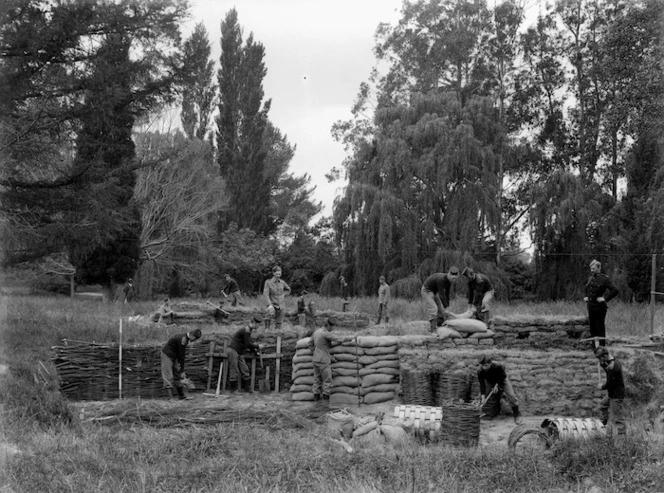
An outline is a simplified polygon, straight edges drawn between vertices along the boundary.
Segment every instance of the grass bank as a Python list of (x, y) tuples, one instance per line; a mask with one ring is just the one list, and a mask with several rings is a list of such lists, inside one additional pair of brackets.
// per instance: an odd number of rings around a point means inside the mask
[[(0, 425), (0, 491), (30, 492), (39, 491), (159, 492), (258, 491), (346, 492), (425, 491), (467, 492), (552, 492), (587, 491), (595, 485), (605, 492), (626, 492), (661, 491), (664, 484), (664, 445), (661, 438), (646, 432), (638, 423), (630, 435), (614, 443), (606, 439), (572, 443), (560, 442), (550, 451), (513, 450), (498, 447), (455, 449), (439, 444), (411, 444), (402, 448), (364, 446), (351, 455), (331, 442), (315, 437), (305, 430), (262, 427), (239, 422), (221, 426), (156, 429), (147, 426), (105, 425), (81, 421), (68, 403), (60, 396), (50, 363), (50, 348), (64, 338), (103, 342), (116, 340), (118, 317), (149, 313), (156, 308), (154, 303), (124, 305), (46, 297), (5, 297), (0, 297), (0, 361), (6, 370), (0, 373), (0, 410), (2, 418)], [(542, 305), (497, 305), (495, 314), (583, 315), (582, 304), (546, 304)], [(610, 330), (631, 335), (639, 320), (650, 317), (642, 305), (615, 305), (610, 313)], [(422, 307), (418, 302), (393, 301), (392, 321), (421, 319)], [(375, 298), (353, 300), (358, 311), (374, 313), (376, 306)], [(135, 341), (159, 339), (159, 334), (148, 328), (131, 334)], [(318, 309), (339, 309), (341, 300), (316, 299)], [(460, 312), (466, 307), (461, 300), (455, 300)], [(260, 300), (249, 300), (260, 307)]]

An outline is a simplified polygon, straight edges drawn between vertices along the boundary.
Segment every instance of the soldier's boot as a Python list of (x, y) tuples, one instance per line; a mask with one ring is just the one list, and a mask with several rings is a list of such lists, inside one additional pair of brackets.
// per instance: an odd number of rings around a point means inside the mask
[(512, 406), (513, 415), (515, 424), (519, 425), (522, 424), (522, 420), (520, 412), (518, 406)]
[(317, 393), (315, 394), (314, 395), (314, 401), (320, 401), (321, 399), (321, 395)]
[(252, 393), (254, 392), (252, 388), (251, 387), (251, 383), (250, 379), (243, 379), (242, 382), (242, 386), (244, 391), (248, 393)]
[(186, 395), (183, 387), (176, 387), (177, 392), (178, 394), (178, 398), (181, 400), (191, 400), (194, 399), (190, 396), (188, 396)]

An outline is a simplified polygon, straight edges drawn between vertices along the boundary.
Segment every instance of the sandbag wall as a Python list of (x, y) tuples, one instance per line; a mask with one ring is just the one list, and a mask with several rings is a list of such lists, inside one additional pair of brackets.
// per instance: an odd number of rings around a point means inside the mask
[[(400, 362), (398, 352), (398, 337), (363, 336), (351, 341), (332, 347), (331, 352), (333, 359), (331, 367), (333, 382), (330, 399), (330, 405), (338, 406), (363, 404), (372, 404), (389, 401), (395, 398), (399, 389)], [(313, 376), (313, 353), (309, 346), (310, 337), (297, 341), (296, 352), (293, 358), (293, 369), (291, 391), (292, 399), (298, 401), (311, 401), (315, 398), (312, 392)]]

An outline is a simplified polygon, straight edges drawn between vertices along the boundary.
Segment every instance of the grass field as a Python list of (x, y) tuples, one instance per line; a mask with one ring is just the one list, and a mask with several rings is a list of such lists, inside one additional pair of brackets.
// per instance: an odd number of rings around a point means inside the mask
[[(452, 448), (439, 444), (412, 443), (404, 448), (361, 446), (352, 454), (303, 430), (262, 427), (243, 422), (215, 426), (157, 429), (148, 426), (104, 425), (79, 420), (74, 407), (60, 396), (50, 363), (50, 348), (65, 338), (101, 342), (116, 341), (119, 317), (153, 312), (157, 303), (111, 304), (51, 297), (1, 296), (0, 301), (0, 413), (0, 492), (233, 492), (237, 491), (368, 492), (586, 492), (594, 486), (603, 492), (664, 492), (664, 444), (661, 436), (646, 432), (646, 423), (633, 423), (630, 435), (612, 442), (608, 438), (579, 442), (560, 442), (550, 451), (509, 450), (500, 447)], [(608, 332), (617, 335), (648, 335), (650, 314), (646, 305), (613, 304), (607, 319)], [(520, 305), (496, 305), (494, 315), (584, 315), (583, 304), (552, 303)], [(390, 323), (425, 318), (422, 303), (392, 300)], [(132, 342), (159, 340), (159, 330), (146, 328), (128, 334)], [(351, 309), (375, 314), (376, 299), (352, 299)], [(341, 300), (316, 299), (317, 309), (340, 309)], [(466, 308), (462, 300), (456, 300), (451, 309), (460, 313)]]

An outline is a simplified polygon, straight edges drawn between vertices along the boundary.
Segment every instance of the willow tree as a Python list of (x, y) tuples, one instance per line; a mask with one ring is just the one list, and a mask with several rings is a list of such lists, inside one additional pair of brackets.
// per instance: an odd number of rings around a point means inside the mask
[[(510, 142), (507, 138), (506, 112), (498, 109), (508, 104), (511, 66), (515, 52), (506, 48), (508, 44), (514, 45), (514, 34), (508, 40), (499, 36), (499, 29), (511, 28), (513, 33), (520, 22), (520, 10), (516, 8), (497, 16), (482, 2), (420, 1), (403, 5), (402, 18), (396, 26), (382, 25), (377, 29), (377, 60), (389, 63), (385, 75), (375, 71), (369, 84), (363, 84), (353, 112), (355, 121), (337, 123), (334, 128), (337, 139), (345, 144), (351, 155), (344, 163), (349, 184), (335, 211), (336, 222), (349, 262), (353, 263), (355, 289), (362, 292), (373, 291), (378, 273), (391, 273), (391, 277), (403, 277), (415, 271), (424, 260), (435, 258), (438, 250), (480, 253), (494, 250), (504, 236), (499, 203), (502, 187), (501, 165), (510, 166), (508, 161)], [(369, 111), (372, 98), (375, 102), (372, 118), (362, 117)]]

